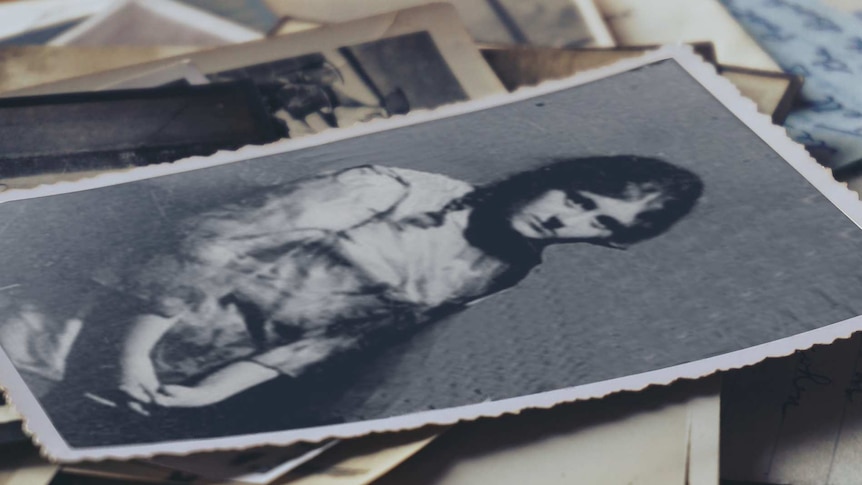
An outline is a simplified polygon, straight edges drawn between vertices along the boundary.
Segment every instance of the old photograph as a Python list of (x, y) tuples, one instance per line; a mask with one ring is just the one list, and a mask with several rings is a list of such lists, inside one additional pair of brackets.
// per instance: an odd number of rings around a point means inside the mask
[(7, 93), (11, 97), (144, 86), (154, 86), (154, 79), (170, 74), (165, 83), (179, 77), (171, 71), (182, 65), (214, 82), (251, 81), (259, 90), (272, 122), (280, 126), (284, 137), (293, 138), (355, 123), (393, 116), (504, 92), (505, 90), (459, 23), (457, 15), (451, 6), (436, 4), (303, 33), (181, 56), (32, 87)]
[[(457, 102), (505, 91), (458, 23), (452, 7), (437, 5), (349, 24), (297, 38), (285, 38), (180, 56), (7, 93), (9, 101), (0, 102), (7, 129), (27, 136), (7, 136), (0, 183), (3, 189), (25, 188), (65, 180), (88, 178), (100, 171), (179, 160), (185, 157), (305, 135), (328, 129)], [(175, 107), (152, 102), (159, 94), (82, 94), (93, 91), (208, 83), (244, 83), (249, 113), (223, 114), (240, 99), (183, 100)], [(79, 92), (41, 100), (32, 109), (44, 114), (36, 122), (45, 129), (38, 133), (3, 106), (23, 106), (32, 95)], [(120, 103), (133, 103), (142, 96), (135, 124), (120, 123), (111, 117), (122, 111), (107, 109)], [(181, 140), (170, 140), (169, 147), (162, 147), (165, 137), (180, 131), (188, 135)], [(225, 86), (194, 91), (214, 92), (232, 88)], [(94, 109), (109, 111), (104, 117), (92, 116)], [(198, 140), (202, 133), (210, 133), (218, 139)], [(381, 36), (381, 25), (392, 25), (390, 30)], [(147, 143), (148, 151), (136, 146), (134, 141)], [(88, 119), (87, 123), (72, 123), (78, 119)], [(191, 104), (205, 102), (195, 110)]]
[[(484, 44), (529, 45), (552, 47), (609, 47), (615, 45), (610, 32), (602, 19), (601, 14), (593, 0), (543, 0), (528, 2), (513, 0), (451, 0), (451, 4), (456, 8), (459, 16), (474, 40)], [(432, 3), (434, 0), (366, 0), (362, 2), (348, 3), (331, 0), (266, 0), (271, 9), (280, 15), (297, 21), (325, 24), (349, 21), (371, 15)]]
[(469, 99), (437, 48), (428, 32), (417, 32), (339, 48), (334, 50), (278, 60), (209, 74), (211, 82), (250, 80), (260, 89), (272, 117), (284, 124), (288, 136), (292, 138), (321, 131), (325, 129), (348, 126), (354, 123), (406, 113), (414, 109), (425, 109)]
[[(392, 94), (389, 85), (396, 85), (408, 97), (431, 96), (440, 101), (452, 102), (462, 98), (451, 78), (455, 79), (468, 99), (475, 99), (505, 91), (493, 72), (487, 66), (471, 38), (464, 29), (454, 8), (447, 4), (432, 4), (283, 36), (182, 55), (142, 64), (44, 84), (2, 94), (2, 96), (20, 96), (91, 90), (93, 86), (104, 86), (180, 62), (190, 62), (204, 75), (217, 77), (226, 72), (258, 78), (269, 83), (284, 84), (301, 84), (301, 89), (315, 92), (333, 89), (344, 90), (348, 96), (356, 96), (353, 91), (368, 91), (367, 96), (384, 96)], [(427, 107), (428, 99), (421, 101), (411, 100), (419, 106)], [(310, 71), (306, 74), (299, 73), (304, 66)], [(306, 88), (305, 85), (317, 85), (319, 89)]]
[(171, 46), (147, 47), (134, 46), (130, 47), (85, 47), (25, 45), (21, 46), (3, 46), (0, 50), (0, 92), (10, 91), (69, 78), (82, 76), (92, 73), (168, 57), (172, 57), (193, 51), (194, 47), (175, 47)]
[(275, 141), (284, 135), (284, 128), (272, 121), (255, 86), (246, 80), (215, 85), (166, 87), (152, 90), (124, 90), (104, 92), (60, 94), (48, 96), (0, 99), (0, 180), (31, 176), (129, 168), (136, 166), (172, 161), (195, 155), (210, 155), (218, 151)]
[[(859, 218), (851, 197), (709, 66), (686, 50), (668, 49), (576, 78), (499, 98), (406, 117), (172, 166), (148, 167), (83, 190), (47, 188), (0, 203), (0, 348), (0, 366), (10, 374), (10, 397), (51, 455), (71, 458), (121, 456), (293, 442), (439, 423), (589, 397), (748, 364), (862, 327), (861, 230), (842, 211)], [(710, 121), (692, 125), (692, 116)]]
[[(82, 287), (84, 300), (71, 301), (75, 314), (57, 321), (57, 308), (35, 302), (22, 304), (4, 321), (9, 337), (55, 338), (63, 352), (49, 352), (50, 362), (26, 348), (11, 351), (14, 359), (42, 377), (63, 377), (45, 398), (48, 407), (71, 416), (132, 412), (156, 419), (163, 410), (215, 406), (263, 383), (285, 379), (301, 381), (320, 373), (343, 373), (371, 350), (400, 340), (436, 320), (460, 313), (477, 301), (514, 287), (541, 264), (544, 248), (557, 244), (589, 244), (618, 250), (661, 235), (690, 211), (703, 191), (702, 182), (695, 174), (654, 157), (621, 156), (573, 158), (558, 161), (479, 186), (435, 172), (376, 165), (349, 167), (290, 182), (178, 221), (176, 240), (137, 262), (124, 251)], [(81, 425), (79, 438), (91, 446), (100, 433)], [(124, 425), (102, 438), (125, 440)], [(150, 420), (131, 416), (126, 422), (140, 421), (143, 434)], [(32, 335), (39, 327), (50, 332), (46, 335)]]

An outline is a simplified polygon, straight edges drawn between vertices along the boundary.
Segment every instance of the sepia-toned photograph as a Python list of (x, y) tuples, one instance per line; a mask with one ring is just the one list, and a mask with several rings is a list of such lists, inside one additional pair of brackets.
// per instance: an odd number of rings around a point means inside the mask
[[(14, 117), (8, 118), (17, 131), (58, 140), (49, 163), (15, 162), (0, 177), (0, 188), (7, 190), (90, 177), (100, 171), (175, 161), (193, 155), (208, 155), (216, 151), (311, 134), (326, 130), (477, 98), (506, 91), (457, 21), (457, 15), (451, 6), (437, 4), (307, 32), (197, 53), (184, 54), (151, 62), (60, 80), (1, 93), (11, 99), (0, 103), (23, 103), (17, 99), (51, 94), (81, 100), (85, 92), (241, 82), (252, 86), (244, 91), (254, 110), (255, 121), (269, 131), (232, 143), (243, 134), (241, 113), (227, 116), (217, 110), (224, 104), (210, 99), (207, 109), (164, 112), (165, 119), (153, 116), (135, 123), (119, 123), (110, 116), (139, 117), (155, 108), (147, 105), (127, 113), (116, 109), (102, 118), (85, 115), (90, 124), (70, 122), (82, 113), (67, 115), (45, 104), (54, 121), (42, 123), (49, 129), (61, 128), (77, 142), (66, 145), (66, 136), (56, 131), (38, 133)], [(147, 123), (194, 132), (233, 123), (235, 133), (218, 132), (219, 142), (200, 148), (186, 147), (170, 150), (155, 150), (163, 134), (154, 137)], [(96, 138), (121, 135), (145, 140), (150, 152), (138, 150), (131, 155), (110, 150), (96, 150)], [(54, 57), (41, 55), (23, 65), (41, 65)], [(20, 140), (11, 135), (7, 141), (15, 146), (33, 141), (29, 135)], [(121, 95), (90, 95), (94, 100), (139, 95), (128, 93)], [(91, 124), (101, 122), (111, 128), (95, 129)], [(19, 158), (17, 148), (4, 154)], [(202, 91), (224, 90), (213, 86)], [(197, 113), (197, 118), (189, 118), (188, 112)], [(33, 69), (36, 79), (41, 68)]]
[(259, 89), (272, 116), (284, 124), (286, 131), (291, 138), (332, 128), (347, 126), (355, 123), (407, 113), (413, 109), (425, 109), (469, 99), (427, 32), (418, 32), (345, 47), (325, 53), (317, 53), (208, 74), (212, 82), (251, 80)]
[[(464, 98), (473, 99), (506, 91), (484, 62), (478, 49), (461, 24), (456, 9), (449, 4), (431, 4), (292, 34), (166, 58), (155, 61), (42, 84), (5, 93), (1, 96), (22, 96), (89, 91), (95, 86), (106, 86), (182, 62), (191, 63), (204, 75), (220, 78), (248, 77), (272, 84), (299, 84), (298, 89), (316, 91), (304, 85), (313, 85), (345, 91), (345, 95), (356, 97), (354, 90), (374, 99), (376, 89), (384, 96), (390, 95), (396, 84), (416, 106), (427, 107), (430, 100), (453, 102)], [(460, 87), (460, 93), (449, 77), (450, 72)], [(295, 70), (307, 68), (308, 74), (302, 75)]]
[[(10, 396), (47, 448), (61, 456), (95, 456), (289, 442), (445, 422), (599, 395), (745, 364), (814, 342), (831, 324), (858, 325), (862, 232), (829, 200), (851, 201), (799, 148), (790, 144), (705, 63), (689, 52), (669, 49), (586, 77), (523, 92), (511, 100), (475, 103), (435, 114), (383, 121), (360, 136), (306, 138), (302, 149), (290, 143), (171, 166), (141, 168), (149, 175), (43, 197), (19, 197), (0, 204), (0, 265), (0, 365), (11, 374)], [(708, 117), (709, 123), (692, 125), (692, 117)]]

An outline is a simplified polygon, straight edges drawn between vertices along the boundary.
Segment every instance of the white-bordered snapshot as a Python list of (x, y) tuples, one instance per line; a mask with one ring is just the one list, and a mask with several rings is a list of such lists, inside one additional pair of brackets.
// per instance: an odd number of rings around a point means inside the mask
[(0, 369), (10, 398), (48, 454), (63, 460), (136, 456), (311, 441), (495, 415), (705, 375), (849, 335), (862, 326), (860, 203), (710, 67), (684, 48), (666, 48), (643, 57), (515, 93), (374, 122), (281, 143), (0, 195), (2, 346)]

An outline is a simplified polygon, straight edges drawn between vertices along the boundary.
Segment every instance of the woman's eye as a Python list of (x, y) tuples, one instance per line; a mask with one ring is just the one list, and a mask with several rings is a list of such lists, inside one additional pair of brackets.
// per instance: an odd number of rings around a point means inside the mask
[(569, 194), (567, 200), (567, 205), (574, 207), (579, 207), (585, 210), (592, 210), (597, 207), (596, 203), (592, 199), (575, 192), (576, 193)]
[(615, 232), (621, 231), (625, 227), (619, 221), (612, 217), (608, 216), (597, 216), (596, 221), (606, 229)]

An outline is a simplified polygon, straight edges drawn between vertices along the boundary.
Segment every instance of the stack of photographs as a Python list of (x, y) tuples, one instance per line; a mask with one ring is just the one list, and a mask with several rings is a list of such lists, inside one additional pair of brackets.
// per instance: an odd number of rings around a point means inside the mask
[(0, 12), (37, 12), (26, 28), (0, 25), (0, 138), (0, 484), (103, 485), (126, 483), (349, 485), (500, 483), (635, 483), (640, 484), (803, 483), (853, 482), (859, 347), (861, 279), (857, 274), (862, 218), (858, 198), (786, 133), (807, 98), (805, 71), (783, 70), (769, 45), (718, 0), (661, 0), (654, 9), (629, 0), (453, 0), (449, 5), (419, 0), (353, 2), (281, 0), (206, 3), (190, 0), (78, 0), (48, 15), (52, 0), (0, 3)]
[[(87, 133), (99, 133), (109, 147), (127, 147), (132, 132), (142, 144), (159, 145), (150, 130), (176, 126), (192, 132), (172, 136), (174, 153), (118, 154), (111, 152), (101, 161), (76, 162), (104, 148), (81, 137), (74, 137), (94, 149), (83, 151), (60, 141), (55, 148), (40, 146), (56, 163), (39, 165), (28, 161), (26, 170), (13, 169), (0, 176), (0, 182), (13, 189), (51, 180), (67, 180), (79, 171), (156, 163), (254, 144), (264, 144), (280, 138), (291, 138), (352, 124), (504, 92), (503, 87), (479, 55), (451, 7), (437, 4), (289, 36), (175, 57), (4, 93), (6, 100), (0, 99), (0, 109), (52, 110), (51, 104), (58, 106), (56, 114), (73, 105), (76, 115), (94, 124), (87, 127), (66, 119), (55, 125), (59, 131), (73, 123)], [(206, 92), (223, 91), (233, 82), (244, 86), (244, 101), (234, 95), (234, 112), (199, 114), (211, 118), (208, 124), (182, 118), (181, 113), (195, 113), (194, 103)], [(160, 91), (94, 94), (93, 90), (198, 84), (192, 80), (197, 77), (214, 86)], [(3, 135), (12, 158), (30, 155), (28, 141), (8, 132)], [(30, 117), (40, 127), (38, 137), (64, 141), (69, 134), (53, 130), (40, 119)], [(117, 131), (117, 120), (94, 114), (96, 109), (106, 109), (126, 119), (128, 136)], [(151, 97), (166, 96), (178, 103), (152, 115)], [(22, 125), (15, 113), (9, 112), (7, 131), (13, 128), (29, 134), (37, 132)], [(115, 103), (135, 103), (136, 96), (142, 96), (138, 115), (133, 108), (120, 110)], [(204, 103), (230, 110), (226, 104), (210, 100)], [(12, 172), (29, 180), (8, 180)], [(237, 131), (226, 138), (222, 133), (225, 128)]]

